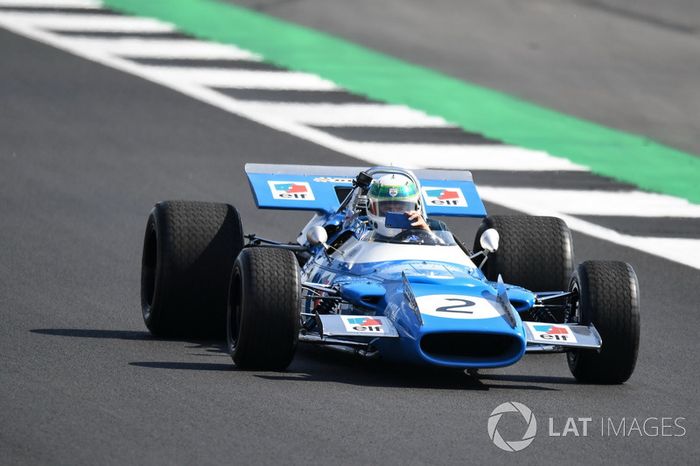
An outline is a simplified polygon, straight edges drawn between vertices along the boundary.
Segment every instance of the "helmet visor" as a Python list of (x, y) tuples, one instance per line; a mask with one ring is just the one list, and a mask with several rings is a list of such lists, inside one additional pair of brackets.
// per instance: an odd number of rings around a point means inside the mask
[(388, 212), (405, 212), (415, 210), (416, 206), (415, 202), (408, 201), (388, 200), (383, 200), (378, 202), (378, 216), (384, 216)]

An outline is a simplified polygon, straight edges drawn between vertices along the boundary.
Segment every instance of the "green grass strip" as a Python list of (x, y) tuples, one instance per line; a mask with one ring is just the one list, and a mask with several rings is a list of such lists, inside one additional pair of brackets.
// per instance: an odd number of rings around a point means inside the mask
[(261, 55), (268, 61), (290, 69), (315, 73), (353, 92), (386, 102), (406, 105), (444, 118), (468, 131), (480, 133), (509, 144), (542, 151), (590, 167), (592, 172), (634, 184), (644, 189), (678, 196), (700, 204), (700, 158), (660, 144), (643, 137), (611, 129), (526, 102), (505, 94), (450, 77), (436, 71), (402, 61), (327, 34), (240, 7), (211, 0), (104, 0), (105, 4), (115, 9), (134, 14), (153, 17), (173, 23), (182, 30), (204, 39), (233, 44)]

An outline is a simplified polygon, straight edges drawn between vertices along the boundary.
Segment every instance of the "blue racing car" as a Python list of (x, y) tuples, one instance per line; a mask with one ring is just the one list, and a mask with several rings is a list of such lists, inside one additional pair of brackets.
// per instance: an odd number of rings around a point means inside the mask
[[(200, 202), (166, 201), (156, 204), (148, 219), (143, 250), (141, 288), (143, 317), (151, 334), (168, 337), (226, 334), (228, 348), (235, 364), (242, 369), (283, 370), (292, 362), (298, 342), (321, 345), (396, 362), (471, 370), (515, 365), (528, 352), (565, 352), (571, 372), (578, 381), (594, 383), (624, 383), (634, 371), (639, 343), (639, 297), (637, 277), (629, 264), (612, 261), (587, 261), (574, 268), (572, 239), (567, 225), (558, 217), (488, 216), (469, 171), (409, 170), (393, 167), (340, 167), (246, 164), (246, 171), (258, 208), (307, 210), (315, 213), (294, 242), (285, 243), (244, 234), (239, 214), (232, 205)], [(483, 217), (470, 249), (438, 217)]]

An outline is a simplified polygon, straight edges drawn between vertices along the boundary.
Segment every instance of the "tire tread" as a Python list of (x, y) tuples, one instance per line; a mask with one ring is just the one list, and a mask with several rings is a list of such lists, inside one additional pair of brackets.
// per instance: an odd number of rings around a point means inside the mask
[[(156, 228), (158, 261), (154, 296), (150, 317), (145, 323), (152, 333), (159, 336), (180, 337), (218, 336), (223, 334), (229, 276), (234, 260), (243, 245), (242, 227), (239, 214), (233, 206), (221, 203), (186, 201), (162, 201), (155, 206), (149, 218)], [(142, 307), (147, 305), (142, 295)]]
[(299, 324), (299, 266), (295, 255), (290, 251), (268, 247), (244, 248), (235, 264), (243, 278), (242, 296), (229, 299), (242, 299), (240, 327), (237, 346), (231, 356), (238, 367), (246, 369), (262, 369), (281, 370), (287, 367), (293, 358), (298, 340)]
[(600, 352), (579, 351), (575, 359), (569, 358), (569, 365), (573, 375), (580, 381), (584, 382), (614, 384), (626, 382), (633, 373), (637, 358), (640, 333), (639, 293), (637, 277), (632, 267), (625, 262), (613, 261), (587, 261), (580, 264), (571, 282), (578, 281), (580, 292), (580, 303), (581, 323), (586, 325), (593, 323), (604, 342)]

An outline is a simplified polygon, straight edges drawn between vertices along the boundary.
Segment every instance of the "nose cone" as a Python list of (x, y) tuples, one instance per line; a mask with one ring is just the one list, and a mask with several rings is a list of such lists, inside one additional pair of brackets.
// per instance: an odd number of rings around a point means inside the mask
[[(421, 284), (411, 284), (416, 299), (412, 305), (409, 299), (396, 304), (395, 321), (401, 338), (387, 343), (399, 346), (396, 351), (389, 352), (401, 359), (441, 366), (464, 368), (487, 368), (508, 366), (521, 359), (526, 350), (526, 335), (521, 321), (515, 310), (505, 310), (497, 300), (494, 292), (486, 286), (476, 286), (467, 294), (464, 286), (442, 286), (438, 287)], [(419, 308), (417, 313), (413, 306)]]

